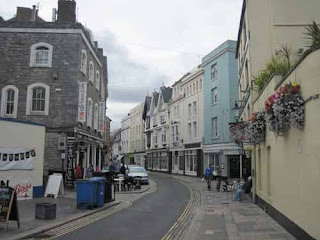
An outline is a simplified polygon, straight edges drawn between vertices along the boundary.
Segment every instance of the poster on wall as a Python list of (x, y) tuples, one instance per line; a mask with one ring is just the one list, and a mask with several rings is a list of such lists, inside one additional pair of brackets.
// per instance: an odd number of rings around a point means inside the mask
[(17, 195), (18, 200), (29, 199), (33, 198), (32, 197), (33, 192), (32, 191), (33, 188), (32, 183), (31, 172), (30, 172), (29, 176), (10, 176), (8, 177), (0, 176), (0, 180), (5, 183), (8, 181), (9, 183), (9, 187), (12, 187), (15, 191)]
[(79, 82), (79, 92), (78, 109), (78, 122), (85, 122), (86, 118), (86, 110), (87, 92), (87, 82)]
[(99, 130), (100, 132), (104, 132), (104, 124), (105, 108), (105, 102), (100, 102), (99, 105)]
[(33, 160), (34, 162), (36, 156), (36, 152), (35, 149), (16, 148), (0, 147), (0, 171), (15, 170), (32, 170), (33, 168)]

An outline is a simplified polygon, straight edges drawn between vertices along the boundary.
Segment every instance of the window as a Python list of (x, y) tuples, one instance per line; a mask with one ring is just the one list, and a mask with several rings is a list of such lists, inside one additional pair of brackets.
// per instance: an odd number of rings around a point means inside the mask
[(39, 43), (37, 43), (31, 46), (30, 63), (30, 67), (51, 67), (52, 65), (52, 54), (53, 46), (47, 43), (41, 42)]
[(193, 126), (194, 138), (197, 138), (197, 122), (193, 122)]
[(100, 72), (98, 71), (96, 71), (96, 73), (95, 86), (97, 90), (100, 90)]
[(94, 109), (94, 129), (97, 130), (98, 128), (99, 113), (98, 111), (99, 111), (98, 105), (96, 102)]
[(198, 84), (199, 86), (198, 80), (196, 83), (196, 90), (197, 92), (199, 88)]
[(188, 104), (188, 115), (190, 119), (191, 117), (191, 104), (192, 103)]
[(215, 117), (213, 118), (212, 119), (212, 137), (214, 138), (218, 137), (218, 119), (219, 118)]
[(216, 63), (212, 65), (211, 68), (211, 80), (215, 80), (217, 77), (218, 72), (217, 71), (217, 64)]
[(49, 111), (49, 102), (50, 88), (48, 85), (41, 83), (35, 83), (28, 86), (27, 93), (27, 94), (26, 115), (32, 115), (30, 114), (41, 115), (48, 115)]
[(177, 116), (179, 119), (179, 106), (177, 106)]
[(187, 85), (187, 96), (189, 96), (189, 87)]
[(88, 99), (87, 110), (87, 126), (92, 127), (92, 118), (93, 106), (92, 99), (90, 98)]
[(4, 117), (8, 117), (15, 118), (17, 117), (18, 97), (19, 92), (18, 88), (13, 85), (8, 85), (2, 89), (1, 110), (1, 116)]
[(89, 68), (89, 81), (93, 83), (94, 81), (94, 66), (92, 61), (90, 61)]
[(162, 143), (165, 144), (166, 142), (166, 130), (164, 130), (162, 134)]
[(194, 81), (193, 86), (193, 91), (195, 94), (196, 90), (196, 85)]
[(81, 57), (81, 67), (80, 69), (86, 76), (87, 72), (87, 55), (85, 50), (82, 50)]
[(195, 100), (193, 103), (193, 108), (194, 116), (197, 116), (197, 103)]
[(211, 103), (213, 104), (217, 102), (217, 88), (213, 88), (212, 90), (211, 88)]
[(192, 136), (192, 134), (191, 123), (188, 123), (188, 136), (190, 140)]
[(202, 79), (200, 79), (199, 88), (200, 91), (202, 88)]

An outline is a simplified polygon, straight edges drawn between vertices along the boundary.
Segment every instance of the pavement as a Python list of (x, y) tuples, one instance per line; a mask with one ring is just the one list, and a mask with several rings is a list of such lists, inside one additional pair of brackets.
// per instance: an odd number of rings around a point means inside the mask
[(207, 185), (198, 178), (185, 176), (171, 175), (172, 178), (181, 182), (187, 186), (192, 193), (188, 212), (183, 218), (183, 220), (177, 221), (176, 227), (170, 231), (163, 239), (206, 240), (212, 239), (223, 240), (295, 240), (295, 238), (276, 222), (260, 208), (254, 204), (249, 196), (245, 194), (241, 202), (233, 200), (233, 194), (229, 192), (225, 192), (221, 191), (217, 192), (215, 186), (217, 181), (213, 181), (211, 190), (207, 190)]
[[(249, 196), (245, 195), (241, 202), (233, 201), (233, 194), (221, 191), (217, 192), (215, 188), (216, 181), (212, 181), (212, 189), (208, 191), (205, 182), (202, 182), (199, 178), (175, 175), (169, 175), (162, 173), (151, 173), (151, 179), (153, 174), (158, 174), (170, 178), (183, 184), (189, 189), (191, 198), (185, 210), (176, 222), (162, 239), (207, 240), (211, 239), (226, 240), (294, 240), (296, 239), (270, 217), (261, 209), (257, 205), (253, 204)], [(116, 201), (107, 204), (103, 207), (91, 210), (76, 209), (76, 196), (74, 191), (67, 191), (64, 197), (60, 197), (56, 199), (50, 198), (45, 198), (19, 201), (18, 204), (21, 226), (18, 230), (17, 225), (14, 221), (9, 223), (9, 228), (6, 232), (0, 231), (0, 239), (9, 240), (31, 238), (37, 234), (54, 231), (55, 236), (60, 225), (61, 235), (65, 234), (66, 228), (70, 228), (67, 224), (78, 224), (77, 221), (81, 221), (92, 216), (92, 222), (110, 215), (107, 211), (117, 212), (122, 210), (131, 206), (133, 201), (137, 200), (144, 196), (157, 190), (156, 184), (150, 179), (150, 185), (143, 185), (141, 190), (130, 193), (122, 193), (116, 194)], [(35, 204), (41, 202), (53, 202), (57, 204), (57, 218), (54, 220), (41, 220), (35, 219)], [(79, 228), (84, 224), (79, 223)]]
[[(64, 195), (57, 198), (57, 199), (49, 197), (38, 198), (18, 201), (18, 208), (20, 223), (20, 228), (17, 227), (17, 221), (9, 221), (8, 230), (3, 232), (0, 224), (0, 239), (6, 240), (25, 239), (30, 237), (50, 230), (66, 224), (106, 210), (110, 208), (114, 208), (118, 205), (123, 205), (123, 207), (119, 209), (130, 206), (129, 202), (137, 200), (141, 197), (150, 192), (155, 191), (156, 187), (152, 180), (150, 185), (142, 185), (141, 190), (136, 190), (118, 193), (116, 191), (115, 201), (107, 203), (102, 207), (91, 209), (78, 209), (76, 199), (76, 191), (66, 189)], [(43, 220), (35, 218), (35, 209), (37, 203), (45, 203), (43, 202), (52, 203), (56, 203), (56, 219), (52, 220)]]

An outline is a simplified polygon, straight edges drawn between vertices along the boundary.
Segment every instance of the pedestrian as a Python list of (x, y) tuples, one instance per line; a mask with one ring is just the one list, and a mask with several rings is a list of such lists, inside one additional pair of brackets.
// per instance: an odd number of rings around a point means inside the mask
[(212, 167), (210, 163), (209, 165), (205, 170), (205, 178), (207, 182), (207, 185), (208, 189), (211, 189), (212, 171)]
[(76, 167), (76, 179), (82, 179), (83, 178), (82, 169), (80, 164), (79, 163)]
[(86, 178), (92, 178), (93, 172), (93, 168), (92, 164), (89, 164), (89, 166), (86, 170)]
[(124, 163), (123, 163), (120, 169), (120, 174), (121, 174), (125, 175), (126, 171), (126, 169), (124, 165)]
[(243, 192), (242, 187), (240, 183), (240, 181), (241, 180), (237, 179), (234, 185), (235, 189), (235, 199), (233, 200), (237, 201), (241, 201), (242, 200), (242, 196)]

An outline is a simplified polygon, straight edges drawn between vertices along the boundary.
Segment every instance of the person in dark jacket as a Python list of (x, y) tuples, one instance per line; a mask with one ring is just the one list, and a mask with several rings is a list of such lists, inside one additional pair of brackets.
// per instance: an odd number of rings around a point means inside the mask
[(120, 169), (120, 173), (124, 175), (125, 175), (126, 171), (126, 169), (123, 163)]

